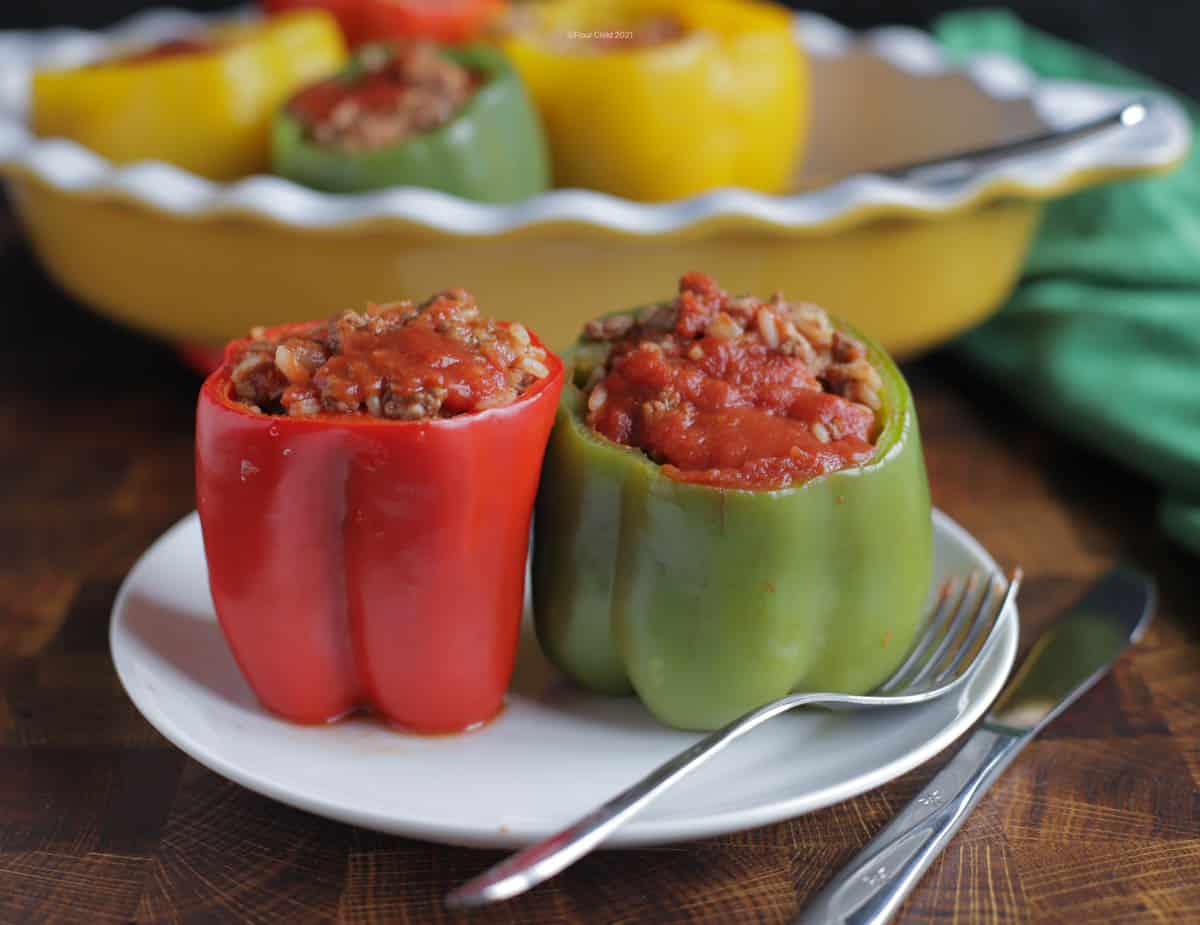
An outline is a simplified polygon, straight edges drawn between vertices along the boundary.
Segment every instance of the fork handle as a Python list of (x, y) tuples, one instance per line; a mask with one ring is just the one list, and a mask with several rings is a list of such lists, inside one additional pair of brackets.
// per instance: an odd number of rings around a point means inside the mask
[[(514, 854), (448, 893), (444, 901), (448, 908), (474, 907), (518, 895), (555, 875), (594, 849), (612, 832), (672, 785), (737, 739), (777, 715), (800, 706), (823, 703), (830, 695), (816, 694), (793, 694), (751, 712), (700, 739), (688, 748), (662, 764), (596, 809), (559, 832)], [(838, 697), (840, 701), (853, 702), (864, 698)]]
[(881, 925), (888, 922), (934, 860), (953, 837), (986, 790), (1009, 765), (1033, 734), (1017, 735), (980, 726), (947, 765), (928, 784), (805, 908), (793, 925)]

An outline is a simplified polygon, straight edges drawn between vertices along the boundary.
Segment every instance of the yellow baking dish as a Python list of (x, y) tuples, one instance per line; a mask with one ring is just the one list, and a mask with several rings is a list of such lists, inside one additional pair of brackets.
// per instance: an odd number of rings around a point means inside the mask
[[(821, 16), (799, 15), (796, 35), (808, 51), (813, 92), (809, 145), (793, 195), (775, 197), (734, 189), (662, 204), (640, 204), (584, 190), (557, 190), (512, 206), (481, 205), (429, 190), (402, 189), (357, 196), (325, 195), (270, 176), (219, 185), (159, 162), (117, 167), (69, 141), (34, 138), (25, 125), (20, 77), (57, 52), (54, 40), (23, 33), (0, 36), (0, 138), (0, 165), (21, 220), (48, 272), (85, 304), (128, 325), (177, 342), (216, 345), (256, 325), (322, 315), (367, 301), (421, 296), (453, 284), (473, 290), (492, 316), (524, 320), (554, 346), (569, 344), (583, 321), (601, 312), (662, 297), (685, 269), (702, 268), (736, 291), (784, 290), (792, 298), (816, 301), (869, 332), (900, 357), (945, 341), (995, 311), (1017, 280), (1043, 201), (1092, 184), (1170, 168), (1186, 154), (1191, 136), (1184, 113), (1166, 97), (1153, 97), (1144, 122), (999, 165), (970, 180), (926, 187), (865, 174), (810, 190), (815, 181), (906, 162), (1084, 119), (1125, 99), (1117, 90), (1073, 82), (1038, 81), (1015, 62), (990, 56), (960, 68), (948, 64), (931, 38), (915, 30), (894, 28), (855, 36)], [(122, 28), (120, 39), (159, 40), (194, 21), (183, 13), (143, 16)]]

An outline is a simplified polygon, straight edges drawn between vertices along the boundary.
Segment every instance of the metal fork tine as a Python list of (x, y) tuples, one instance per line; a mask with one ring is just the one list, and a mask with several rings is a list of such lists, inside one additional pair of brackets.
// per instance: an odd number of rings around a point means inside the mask
[(939, 600), (934, 612), (929, 619), (927, 627), (913, 650), (891, 677), (874, 692), (882, 695), (908, 685), (908, 676), (926, 664), (926, 658), (930, 648), (942, 640), (952, 617), (960, 605), (969, 583), (956, 578), (951, 578), (944, 582), (939, 595)]
[[(1019, 590), (1023, 575), (1021, 568), (1015, 568), (1007, 581), (996, 578), (992, 579), (988, 593), (985, 597), (969, 637), (943, 670), (930, 682), (935, 685), (947, 683), (974, 664), (983, 648), (989, 643), (1004, 612)], [(997, 602), (992, 604), (992, 591), (1000, 591)]]
[(914, 666), (922, 663), (926, 653), (935, 638), (943, 628), (943, 624), (954, 609), (950, 601), (954, 598), (959, 579), (953, 577), (943, 582), (939, 590), (937, 603), (918, 639), (916, 644), (905, 659), (892, 675), (876, 689), (875, 693), (884, 694), (897, 688)]
[(942, 660), (948, 651), (955, 647), (969, 625), (977, 609), (977, 605), (971, 602), (976, 598), (980, 582), (979, 573), (972, 573), (969, 577), (949, 627), (934, 651), (919, 669), (905, 681), (905, 686), (910, 688), (926, 681), (936, 667)]
[[(930, 684), (937, 685), (952, 677), (959, 666), (963, 665), (965, 656), (973, 652), (985, 637), (985, 632), (994, 624), (999, 612), (995, 610), (993, 600), (997, 595), (998, 588), (1002, 589), (1004, 585), (995, 577), (989, 577), (986, 581), (968, 628), (959, 645), (947, 651), (928, 680)], [(1003, 601), (1003, 590), (998, 597)]]

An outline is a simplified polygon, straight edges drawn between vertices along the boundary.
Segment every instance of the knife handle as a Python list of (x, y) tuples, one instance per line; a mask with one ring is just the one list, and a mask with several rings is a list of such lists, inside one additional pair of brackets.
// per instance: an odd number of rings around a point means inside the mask
[(928, 784), (803, 910), (795, 925), (881, 925), (888, 922), (940, 852), (945, 848), (989, 786), (1008, 766), (1033, 734), (1015, 735), (980, 726), (948, 764)]

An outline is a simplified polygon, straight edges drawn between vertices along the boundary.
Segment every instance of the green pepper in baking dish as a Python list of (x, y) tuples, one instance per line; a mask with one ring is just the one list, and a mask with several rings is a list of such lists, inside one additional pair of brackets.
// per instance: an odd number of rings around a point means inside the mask
[(273, 172), (314, 189), (352, 194), (398, 186), (426, 187), (483, 202), (510, 202), (536, 195), (549, 187), (550, 170), (542, 129), (522, 83), (500, 51), (484, 44), (441, 49), (427, 42), (392, 46), (368, 46), (343, 73), (300, 91), (276, 115), (272, 137)]
[(585, 384), (591, 371), (606, 360), (607, 346), (581, 341), (564, 357), (571, 367), (544, 462), (535, 518), (533, 597), (538, 639), (549, 658), (573, 680), (590, 689), (612, 694), (634, 691), (660, 721), (684, 729), (712, 729), (768, 701), (795, 690), (869, 691), (898, 667), (919, 629), (932, 571), (931, 506), (915, 411), (909, 388), (890, 358), (876, 345), (854, 333), (878, 375), (875, 445), (852, 464), (773, 490), (749, 490), (688, 481), (641, 450), (606, 439), (589, 426)]

